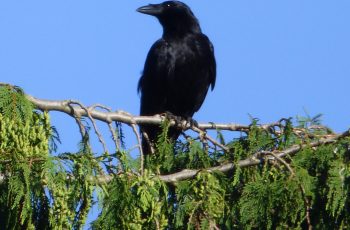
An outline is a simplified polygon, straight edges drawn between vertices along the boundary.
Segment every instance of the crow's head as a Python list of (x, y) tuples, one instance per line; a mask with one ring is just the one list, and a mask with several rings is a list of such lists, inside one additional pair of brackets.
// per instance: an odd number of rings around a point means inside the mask
[(191, 32), (200, 32), (200, 29), (198, 21), (194, 15), (189, 7), (185, 4), (179, 1), (167, 1), (160, 4), (150, 4), (146, 6), (141, 7), (137, 9), (138, 12), (154, 16), (158, 18), (164, 29), (164, 34), (179, 34)]

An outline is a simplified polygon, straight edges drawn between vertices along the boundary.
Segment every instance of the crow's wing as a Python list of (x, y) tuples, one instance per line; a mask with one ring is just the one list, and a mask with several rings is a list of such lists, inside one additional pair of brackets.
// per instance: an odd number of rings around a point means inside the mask
[(167, 76), (172, 73), (171, 61), (169, 55), (169, 45), (164, 39), (160, 39), (152, 46), (147, 56), (142, 77), (141, 77), (138, 85), (138, 89), (141, 94), (141, 102), (140, 115), (152, 115), (165, 112), (166, 108), (165, 108), (167, 101)]

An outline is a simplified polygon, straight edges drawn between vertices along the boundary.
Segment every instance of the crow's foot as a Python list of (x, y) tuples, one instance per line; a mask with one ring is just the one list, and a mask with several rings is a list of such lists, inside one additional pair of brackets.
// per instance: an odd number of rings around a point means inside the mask
[(182, 124), (183, 118), (180, 116), (175, 115), (172, 113), (168, 111), (167, 111), (161, 115), (165, 116), (168, 120), (173, 121), (175, 122), (175, 126), (180, 126)]
[(187, 117), (186, 120), (186, 126), (188, 126), (188, 123), (190, 127), (194, 127), (199, 128), (198, 122), (191, 117)]

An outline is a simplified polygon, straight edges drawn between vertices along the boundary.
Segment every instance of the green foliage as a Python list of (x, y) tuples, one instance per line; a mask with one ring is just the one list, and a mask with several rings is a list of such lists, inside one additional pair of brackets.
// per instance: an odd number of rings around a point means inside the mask
[(174, 157), (173, 148), (173, 144), (169, 138), (168, 138), (167, 134), (169, 130), (169, 121), (165, 120), (163, 124), (161, 126), (163, 131), (162, 132), (159, 136), (156, 145), (156, 153), (148, 157), (150, 169), (151, 168), (155, 167), (154, 169), (159, 172), (169, 172), (173, 165)]
[[(118, 140), (120, 144), (113, 153), (96, 153), (91, 148), (88, 121), (84, 122), (85, 128), (77, 151), (59, 154), (55, 153), (60, 142), (58, 131), (51, 126), (48, 113), (35, 111), (19, 88), (3, 86), (0, 89), (0, 225), (7, 229), (80, 229), (86, 224), (87, 216), (97, 196), (100, 209), (99, 217), (92, 224), (91, 229), (307, 229), (311, 223), (314, 229), (346, 229), (350, 224), (350, 138), (348, 137), (315, 147), (311, 145), (328, 135), (334, 135), (330, 129), (321, 126), (321, 115), (298, 117), (294, 127), (291, 119), (283, 119), (276, 125), (262, 127), (257, 119), (253, 119), (249, 129), (241, 132), (239, 136), (226, 140), (222, 131), (218, 130), (217, 138), (218, 146), (203, 138), (203, 133), (197, 137), (188, 137), (173, 144), (167, 135), (171, 123), (166, 120), (162, 125), (163, 130), (155, 146), (155, 154), (145, 155), (144, 166), (141, 158), (134, 158), (132, 152), (123, 145), (124, 135), (121, 124), (117, 124)], [(190, 169), (199, 170), (192, 178), (165, 183), (162, 179), (164, 175), (180, 172), (186, 173)], [(235, 168), (225, 174), (207, 169), (231, 162)], [(303, 145), (302, 149), (290, 155), (276, 158), (276, 153), (280, 153), (289, 148)], [(240, 167), (240, 162), (248, 158), (258, 164), (248, 167)]]
[(258, 174), (256, 179), (251, 181), (246, 184), (243, 190), (242, 196), (239, 202), (240, 206), (240, 213), (242, 225), (249, 229), (253, 229), (257, 228), (262, 229), (274, 229), (278, 228), (283, 229), (289, 227), (297, 227), (299, 223), (305, 215), (304, 201), (297, 181), (292, 179), (288, 179), (286, 175), (279, 175), (279, 173), (274, 170), (269, 170), (260, 175)]
[(0, 86), (0, 113), (2, 114), (6, 117), (10, 119), (17, 120), (19, 120), (23, 122), (29, 120), (32, 114), (33, 106), (26, 98), (22, 90), (18, 87), (4, 86)]
[[(7, 207), (0, 215), (3, 217), (4, 225), (11, 229), (15, 229), (20, 226), (25, 226), (28, 228), (34, 228), (33, 217), (40, 218), (34, 214), (42, 215), (41, 210), (32, 209), (33, 203), (45, 203), (44, 197), (36, 196), (32, 193), (33, 186), (40, 184), (40, 173), (43, 169), (43, 164), (48, 156), (48, 142), (50, 131), (48, 126), (49, 122), (47, 114), (32, 113), (32, 116), (26, 116), (30, 119), (23, 121), (10, 118), (0, 114), (0, 155), (1, 169), (0, 174), (4, 176), (4, 181), (1, 185), (2, 194), (8, 194), (0, 199), (0, 206)], [(11, 223), (17, 223), (12, 226)]]
[(179, 183), (177, 188), (176, 195), (177, 199), (176, 203), (177, 207), (176, 210), (175, 227), (178, 229), (182, 229), (186, 227), (188, 229), (195, 229), (197, 225), (204, 229), (209, 229), (209, 228), (217, 225), (224, 211), (224, 204), (225, 191), (221, 184), (220, 175), (217, 175), (209, 173), (199, 173), (196, 178), (190, 181), (184, 181)]
[(98, 162), (94, 160), (91, 151), (79, 152), (75, 154), (65, 154), (59, 157), (50, 156), (49, 153), (54, 150), (52, 142), (59, 142), (59, 137), (57, 131), (51, 127), (48, 113), (33, 111), (32, 105), (26, 98), (20, 88), (0, 87), (0, 224), (1, 228), (10, 229), (79, 229), (85, 222), (92, 203), (92, 193), (95, 188), (93, 178), (101, 169)]
[(98, 220), (94, 222), (93, 229), (164, 229), (168, 224), (169, 208), (167, 198), (168, 190), (165, 184), (146, 170), (143, 176), (131, 175), (124, 174), (115, 178), (108, 186), (109, 191), (103, 201), (103, 208), (100, 216)]

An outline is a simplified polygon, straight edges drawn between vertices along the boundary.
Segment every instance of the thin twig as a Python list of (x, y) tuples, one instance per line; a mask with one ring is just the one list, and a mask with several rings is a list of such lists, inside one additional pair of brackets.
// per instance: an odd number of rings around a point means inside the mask
[[(112, 137), (113, 140), (115, 145), (116, 151), (117, 152), (121, 149), (120, 146), (120, 144), (118, 140), (118, 137), (113, 127), (112, 122), (110, 119), (108, 122), (107, 120), (107, 124), (111, 133)], [(94, 110), (97, 108), (99, 108), (108, 111), (106, 112), (111, 112), (112, 110), (112, 109), (106, 106), (99, 104), (95, 104), (87, 108), (90, 110), (88, 111)], [(111, 170), (112, 166), (112, 159), (110, 155), (106, 152), (105, 152), (108, 158), (108, 169)], [(115, 156), (120, 163), (121, 161), (119, 157), (118, 154), (115, 154)], [(116, 171), (123, 171), (122, 167), (118, 167), (118, 170)], [(90, 116), (91, 118), (91, 115)]]
[(118, 152), (121, 148), (120, 143), (119, 143), (117, 135), (113, 127), (112, 122), (109, 122), (108, 125), (110, 131), (112, 135), (112, 138), (115, 144), (116, 149)]
[(144, 169), (144, 154), (142, 148), (141, 139), (139, 134), (137, 130), (137, 128), (135, 124), (132, 124), (131, 126), (134, 133), (137, 139), (138, 144), (139, 148), (140, 155), (141, 165), (140, 171), (141, 175), (143, 175)]
[(72, 115), (76, 122), (79, 128), (80, 134), (81, 132), (82, 139), (84, 139), (86, 134), (86, 129), (82, 122), (81, 123), (81, 118), (77, 116), (75, 116), (77, 115), (73, 113), (73, 115)]
[[(112, 124), (112, 120), (108, 120), (107, 123), (110, 131), (112, 135), (113, 140), (115, 143), (116, 149), (117, 151), (120, 150), (121, 147), (119, 142), (118, 140), (118, 136), (114, 129)], [(97, 108), (100, 108), (106, 110), (107, 112), (111, 112), (112, 110), (112, 109), (106, 106), (99, 104), (95, 104), (89, 107), (89, 111), (93, 110)]]
[(291, 177), (294, 177), (295, 175), (294, 171), (291, 167), (284, 159), (280, 157), (276, 154), (272, 152), (263, 152), (263, 154), (270, 155), (272, 156), (286, 167), (291, 174)]
[(90, 112), (89, 107), (86, 107), (79, 102), (77, 101), (71, 101), (70, 104), (75, 104), (77, 105), (84, 110), (85, 110), (87, 116), (90, 120), (93, 126), (95, 133), (97, 136), (99, 140), (103, 147), (105, 153), (108, 153), (108, 150), (104, 140), (102, 136), (99, 131), (94, 118), (92, 117)]
[(219, 147), (225, 151), (225, 152), (229, 152), (229, 148), (222, 144), (218, 142), (207, 134), (207, 133), (200, 129), (194, 126), (190, 128), (192, 129), (192, 130), (200, 134), (201, 139), (203, 139), (203, 138), (208, 140), (214, 145)]
[(93, 110), (97, 108), (103, 109), (107, 111), (107, 112), (111, 112), (112, 110), (112, 109), (104, 105), (100, 104), (94, 104), (88, 108), (91, 110)]
[[(298, 179), (299, 178), (296, 178), (298, 182), (299, 187), (301, 191), (304, 202), (306, 213), (306, 218), (308, 226), (308, 230), (312, 230), (312, 226), (311, 222), (310, 211), (311, 209), (310, 202), (307, 198), (304, 186), (301, 183)], [(283, 159), (277, 155), (272, 152), (268, 152), (267, 154), (271, 155), (280, 162), (287, 167), (287, 168), (291, 174), (291, 177), (295, 177), (295, 173), (291, 166)]]
[(144, 139), (149, 147), (149, 148), (151, 152), (151, 154), (154, 154), (155, 152), (154, 146), (152, 145), (148, 135), (146, 132), (142, 131), (141, 131), (143, 139)]

